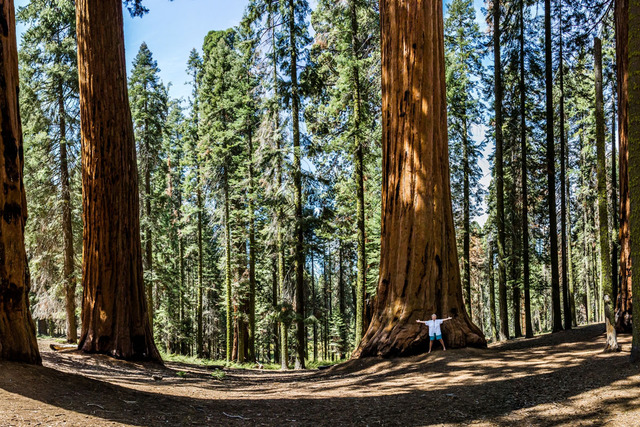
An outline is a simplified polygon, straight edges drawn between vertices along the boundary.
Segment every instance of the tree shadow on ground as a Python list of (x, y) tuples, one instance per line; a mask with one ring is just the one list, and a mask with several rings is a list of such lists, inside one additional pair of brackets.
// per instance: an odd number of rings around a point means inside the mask
[[(85, 375), (69, 372), (75, 367), (72, 361), (57, 369), (6, 363), (0, 364), (0, 396), (6, 392), (78, 414), (97, 417), (105, 421), (139, 425), (228, 425), (234, 423), (265, 425), (297, 424), (308, 425), (423, 425), (433, 423), (458, 423), (481, 421), (504, 426), (519, 423), (545, 425), (604, 422), (619, 412), (640, 413), (640, 377), (636, 366), (630, 364), (626, 353), (603, 355), (598, 352), (599, 341), (581, 342), (574, 339), (573, 344), (549, 351), (544, 359), (534, 365), (527, 365), (526, 352), (459, 350), (424, 358), (420, 364), (402, 359), (379, 361), (358, 372), (340, 368), (322, 373), (233, 373), (220, 382), (194, 368), (193, 377), (186, 380), (167, 378), (175, 369), (167, 369), (165, 379), (155, 384), (145, 368), (134, 369), (134, 377), (125, 377), (115, 363), (113, 373), (107, 373), (106, 380), (91, 378), (93, 366), (82, 365), (80, 370), (89, 369)], [(596, 404), (585, 403), (580, 396), (592, 389), (603, 394)], [(45, 424), (51, 420), (37, 419)]]

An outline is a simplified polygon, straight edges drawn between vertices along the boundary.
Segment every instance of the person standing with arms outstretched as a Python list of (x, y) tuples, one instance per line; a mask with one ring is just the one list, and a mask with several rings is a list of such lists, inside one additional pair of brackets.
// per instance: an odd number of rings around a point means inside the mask
[(442, 345), (444, 351), (446, 351), (445, 345), (442, 339), (441, 330), (441, 324), (448, 320), (453, 319), (450, 317), (443, 319), (437, 319), (437, 314), (432, 314), (430, 321), (425, 321), (417, 320), (418, 323), (423, 323), (429, 327), (430, 344), (429, 345), (429, 353), (431, 353), (433, 341), (437, 339)]

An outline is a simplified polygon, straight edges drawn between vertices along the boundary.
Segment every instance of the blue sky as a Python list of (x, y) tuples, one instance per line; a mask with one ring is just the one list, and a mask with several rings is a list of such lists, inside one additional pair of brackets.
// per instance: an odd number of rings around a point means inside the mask
[[(131, 18), (125, 11), (125, 42), (128, 71), (130, 71), (132, 62), (142, 42), (146, 42), (158, 63), (162, 80), (166, 84), (171, 83), (170, 95), (175, 98), (182, 98), (186, 100), (190, 93), (190, 87), (186, 85), (188, 78), (185, 70), (188, 57), (192, 47), (200, 50), (205, 36), (209, 31), (229, 28), (239, 24), (249, 0), (145, 0), (143, 4), (151, 10), (143, 18)], [(490, 167), (486, 159), (481, 159), (480, 164), (484, 177), (481, 182), (486, 188), (490, 180)], [(484, 5), (484, 0), (475, 0), (478, 21), (482, 29), (487, 28), (479, 9)], [(474, 139), (484, 139), (484, 128), (473, 129)], [(29, 0), (15, 0), (15, 7), (27, 5)], [(487, 215), (482, 215), (477, 221), (484, 225)], [(488, 146), (485, 151), (485, 156), (493, 151), (493, 146)], [(18, 44), (23, 29), (18, 25)], [(315, 6), (317, 0), (310, 0), (311, 8)], [(446, 5), (450, 0), (444, 0)]]
[[(201, 49), (204, 38), (209, 31), (224, 29), (237, 25), (240, 21), (248, 0), (176, 0), (172, 2), (168, 0), (145, 0), (144, 4), (151, 11), (142, 18), (132, 18), (125, 12), (125, 41), (127, 64), (130, 71), (132, 62), (142, 42), (146, 42), (158, 63), (161, 70), (161, 77), (165, 84), (172, 82), (171, 96), (187, 98), (191, 90), (185, 84), (188, 79), (185, 69), (188, 57), (192, 48)], [(15, 0), (16, 8), (28, 4), (30, 0)], [(21, 27), (18, 27), (18, 42), (20, 42)]]

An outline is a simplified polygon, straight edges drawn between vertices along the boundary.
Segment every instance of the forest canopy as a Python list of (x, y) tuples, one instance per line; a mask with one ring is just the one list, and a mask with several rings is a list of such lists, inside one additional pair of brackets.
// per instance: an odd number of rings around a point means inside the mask
[[(454, 318), (443, 326), (445, 345), (463, 347), (569, 329), (592, 322), (607, 323), (607, 349), (618, 350), (616, 334), (632, 331), (630, 164), (628, 86), (627, 1), (493, 0), (479, 7), (478, 1), (395, 2), (371, 0), (250, 0), (236, 27), (209, 31), (184, 64), (191, 94), (186, 98), (174, 98), (166, 81), (149, 45), (141, 43), (127, 76), (124, 52), (123, 11), (144, 20), (151, 3), (139, 0), (31, 0), (14, 15), (24, 29), (18, 44), (20, 103), (14, 119), (22, 123), (24, 168), (13, 195), (30, 214), (24, 227), (23, 288), (34, 322), (18, 333), (31, 343), (34, 328), (40, 336), (62, 336), (82, 349), (128, 359), (160, 360), (174, 355), (302, 368), (308, 364), (375, 355), (401, 355), (425, 352), (430, 333), (414, 321), (436, 316)], [(410, 5), (419, 9), (418, 19), (435, 26), (423, 34), (401, 25)], [(394, 46), (396, 42), (415, 53), (418, 63)], [(430, 42), (441, 49), (424, 49)]]

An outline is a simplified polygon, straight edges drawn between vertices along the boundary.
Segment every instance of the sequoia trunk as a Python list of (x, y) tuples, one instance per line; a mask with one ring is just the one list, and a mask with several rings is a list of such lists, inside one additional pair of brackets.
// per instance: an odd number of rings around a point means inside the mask
[(154, 343), (149, 320), (142, 270), (142, 255), (140, 235), (138, 179), (134, 136), (128, 97), (125, 62), (122, 5), (121, 0), (76, 0), (83, 175), (83, 284), (82, 331), (79, 348), (88, 352), (105, 353), (117, 358), (160, 361), (160, 356)]
[(615, 7), (616, 33), (616, 53), (618, 92), (618, 120), (619, 150), (619, 173), (620, 211), (619, 215), (620, 251), (620, 268), (621, 282), (618, 288), (616, 306), (616, 329), (620, 332), (631, 332), (632, 296), (632, 279), (631, 275), (632, 261), (630, 255), (630, 245), (629, 222), (630, 213), (629, 194), (628, 133), (629, 129), (628, 114), (628, 72), (629, 68), (628, 27), (629, 0), (616, 0)]
[(35, 324), (32, 319), (29, 304), (29, 296), (30, 281), (24, 241), (24, 228), (27, 215), (26, 199), (23, 181), (23, 143), (18, 101), (19, 80), (18, 75), (18, 59), (16, 39), (15, 13), (13, 0), (1, 2), (0, 11), (4, 31), (0, 35), (0, 106), (2, 134), (0, 138), (0, 152), (3, 158), (0, 179), (5, 189), (0, 195), (0, 202), (3, 207), (3, 215), (0, 221), (0, 359), (37, 364), (41, 363), (35, 332)]
[[(628, 27), (634, 30), (629, 32), (628, 45), (628, 89), (628, 152), (629, 192), (630, 200), (628, 204), (630, 208), (629, 222), (630, 226), (630, 236), (640, 236), (640, 100), (640, 29), (640, 0), (630, 0), (628, 12)], [(637, 364), (640, 360), (640, 322), (636, 319), (640, 319), (640, 304), (633, 304), (632, 313), (633, 336), (631, 350), (631, 362)], [(630, 252), (632, 260), (640, 257), (640, 239), (632, 237)], [(633, 284), (632, 293), (640, 296), (640, 280), (635, 280)]]
[(373, 319), (353, 357), (405, 355), (421, 352), (428, 348), (428, 329), (415, 321), (436, 313), (441, 316), (450, 316), (454, 319), (443, 324), (444, 338), (449, 347), (487, 346), (483, 334), (470, 320), (464, 306), (452, 213), (449, 176), (444, 60), (442, 0), (427, 2), (416, 0), (381, 0), (382, 56), (382, 92), (383, 154), (382, 225), (380, 279)]

